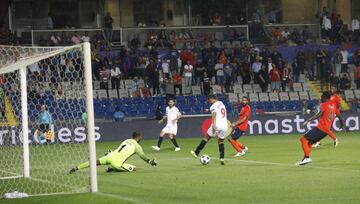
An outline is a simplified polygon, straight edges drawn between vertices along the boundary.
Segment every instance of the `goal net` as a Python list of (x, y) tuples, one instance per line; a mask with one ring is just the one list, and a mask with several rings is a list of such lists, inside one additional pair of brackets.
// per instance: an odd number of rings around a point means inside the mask
[[(80, 45), (68, 47), (22, 47), (0, 46), (0, 171), (0, 197), (6, 193), (15, 192), (22, 192), (32, 195), (43, 195), (65, 193), (73, 193), (97, 191), (95, 157), (95, 136), (92, 98), (90, 45), (85, 43)], [(90, 159), (91, 166), (88, 170), (69, 175), (68, 172), (71, 167), (79, 163)]]

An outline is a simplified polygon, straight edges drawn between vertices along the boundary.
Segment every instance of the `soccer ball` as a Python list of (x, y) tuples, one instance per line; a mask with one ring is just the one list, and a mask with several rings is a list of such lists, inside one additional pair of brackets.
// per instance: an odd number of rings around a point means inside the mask
[(204, 165), (207, 165), (210, 161), (210, 157), (207, 155), (202, 155), (200, 158), (200, 163)]

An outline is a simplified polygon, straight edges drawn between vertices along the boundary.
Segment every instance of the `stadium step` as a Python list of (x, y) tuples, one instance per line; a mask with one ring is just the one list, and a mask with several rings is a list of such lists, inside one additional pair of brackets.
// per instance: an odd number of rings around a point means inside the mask
[[(313, 81), (307, 80), (307, 83), (309, 83), (311, 88), (313, 91), (314, 92), (319, 96), (320, 99), (321, 97), (321, 88), (320, 81)], [(341, 99), (341, 105), (344, 110), (349, 110), (350, 108), (350, 107), (347, 103), (342, 97)]]

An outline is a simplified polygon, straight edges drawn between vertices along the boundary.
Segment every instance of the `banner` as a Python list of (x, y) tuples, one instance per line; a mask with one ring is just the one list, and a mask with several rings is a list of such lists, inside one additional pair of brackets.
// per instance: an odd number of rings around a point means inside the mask
[[(166, 124), (167, 123), (160, 124), (155, 120), (137, 120), (125, 122), (97, 122), (95, 128), (95, 140), (100, 142), (105, 141), (121, 141), (131, 137), (133, 131), (140, 131), (143, 135), (144, 139), (155, 139), (159, 137), (159, 133)], [(302, 123), (310, 116), (294, 115), (296, 116), (255, 116), (251, 117), (246, 135), (248, 136), (261, 135), (270, 136), (274, 134), (303, 134), (317, 125), (317, 121), (313, 121), (305, 127), (302, 127)], [(86, 128), (82, 126), (75, 127), (71, 125), (60, 127), (55, 124), (53, 131), (55, 143), (73, 144), (86, 142)], [(193, 118), (183, 118), (178, 121), (178, 138), (183, 138), (202, 137), (202, 133), (201, 124), (209, 117), (197, 117)], [(18, 145), (22, 143), (21, 131), (19, 127), (3, 127), (0, 128), (0, 146), (5, 145)], [(348, 127), (349, 131), (360, 131), (360, 118), (359, 114), (343, 114), (346, 126)], [(30, 143), (40, 145), (41, 143), (36, 138), (35, 130), (30, 130), (29, 137)], [(333, 126), (333, 131), (340, 131), (338, 119), (335, 119)], [(231, 119), (232, 122), (237, 119)]]

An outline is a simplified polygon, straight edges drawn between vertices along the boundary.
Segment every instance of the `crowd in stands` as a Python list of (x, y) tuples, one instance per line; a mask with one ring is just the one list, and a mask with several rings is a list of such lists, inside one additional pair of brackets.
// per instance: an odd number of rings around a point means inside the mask
[(0, 23), (0, 45), (18, 45), (19, 43), (18, 38), (17, 40), (16, 34), (11, 32), (4, 24)]

